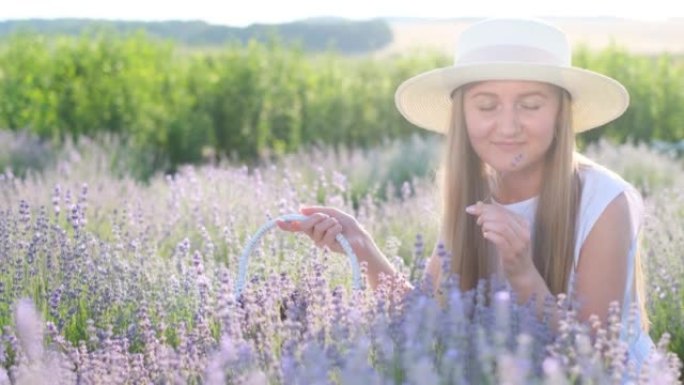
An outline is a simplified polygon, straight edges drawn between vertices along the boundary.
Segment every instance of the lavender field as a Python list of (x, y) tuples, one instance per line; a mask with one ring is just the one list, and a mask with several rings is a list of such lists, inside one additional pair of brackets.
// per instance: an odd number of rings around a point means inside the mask
[[(563, 295), (548, 305), (564, 309), (559, 333), (555, 334), (511, 293), (480, 290), (459, 294), (453, 281), (444, 282), (447, 302), (441, 307), (422, 278), (423, 265), (436, 240), (438, 216), (437, 197), (431, 174), (438, 143), (416, 139), (406, 142), (391, 142), (374, 151), (309, 151), (255, 167), (227, 163), (184, 168), (175, 176), (157, 176), (145, 184), (111, 171), (113, 149), (88, 142), (59, 152), (39, 173), (28, 172), (22, 179), (6, 171), (0, 178), (0, 384), (611, 384), (679, 384), (684, 354), (684, 171), (682, 162), (642, 147), (603, 145), (588, 148), (585, 153), (617, 171), (640, 188), (645, 197), (647, 216), (643, 233), (652, 338), (659, 346), (640, 373), (625, 359), (626, 347), (619, 341), (618, 306), (608, 322), (579, 323)], [(318, 249), (303, 235), (269, 230), (250, 256), (247, 285), (241, 296), (234, 295), (238, 260), (251, 235), (267, 221), (308, 204), (333, 205), (355, 215), (398, 268), (418, 288), (402, 301), (383, 284), (377, 292), (352, 290), (350, 266), (346, 257)]]

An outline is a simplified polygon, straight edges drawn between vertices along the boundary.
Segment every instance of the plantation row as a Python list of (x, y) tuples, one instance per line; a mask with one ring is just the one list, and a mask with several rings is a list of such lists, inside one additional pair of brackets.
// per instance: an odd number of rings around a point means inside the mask
[[(0, 43), (0, 127), (13, 130), (26, 129), (50, 139), (109, 133), (121, 134), (131, 141), (130, 152), (138, 155), (151, 170), (175, 169), (178, 164), (201, 161), (212, 156), (229, 156), (242, 160), (253, 160), (260, 156), (290, 152), (313, 142), (365, 147), (378, 144), (384, 138), (402, 137), (417, 130), (395, 111), (393, 93), (402, 80), (421, 71), (449, 63), (451, 58), (426, 52), (399, 57), (347, 57), (334, 53), (313, 56), (291, 49), (276, 41), (266, 44), (253, 42), (245, 46), (234, 45), (210, 52), (190, 51), (140, 35), (125, 37), (108, 36), (48, 39), (39, 35), (23, 34), (10, 37)], [(593, 53), (580, 47), (576, 51), (575, 64), (611, 75), (625, 84), (631, 92), (632, 104), (626, 115), (604, 130), (595, 130), (580, 139), (589, 142), (604, 134), (623, 143), (629, 136), (637, 141), (676, 140), (684, 136), (684, 65), (666, 54), (656, 57), (636, 56), (616, 47)]]

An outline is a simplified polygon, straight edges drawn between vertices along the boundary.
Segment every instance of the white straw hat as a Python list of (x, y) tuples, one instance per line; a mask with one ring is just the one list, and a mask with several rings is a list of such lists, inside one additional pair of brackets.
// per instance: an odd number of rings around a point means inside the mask
[(497, 18), (474, 23), (462, 32), (458, 40), (453, 65), (432, 70), (410, 78), (400, 85), (395, 94), (395, 102), (399, 111), (409, 122), (426, 129), (445, 133), (449, 125), (451, 109), (451, 93), (457, 88), (472, 82), (491, 80), (523, 80), (547, 82), (565, 88), (571, 94), (573, 128), (575, 132), (581, 132), (600, 126), (617, 118), (625, 111), (629, 103), (629, 95), (625, 87), (615, 80), (602, 74), (571, 66), (571, 47), (564, 33), (548, 23), (534, 19), (519, 19)]

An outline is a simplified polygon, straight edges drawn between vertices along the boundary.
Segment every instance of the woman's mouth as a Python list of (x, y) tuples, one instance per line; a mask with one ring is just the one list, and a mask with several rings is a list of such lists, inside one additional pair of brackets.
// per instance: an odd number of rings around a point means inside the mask
[(525, 143), (522, 142), (492, 142), (495, 146), (503, 150), (508, 150), (517, 149)]

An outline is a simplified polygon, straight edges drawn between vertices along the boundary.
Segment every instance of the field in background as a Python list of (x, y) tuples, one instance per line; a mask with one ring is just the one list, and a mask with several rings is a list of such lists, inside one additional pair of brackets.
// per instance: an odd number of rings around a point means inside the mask
[[(548, 18), (547, 20), (565, 30), (572, 44), (585, 44), (592, 48), (600, 49), (606, 47), (613, 41), (618, 45), (626, 48), (633, 53), (656, 54), (667, 52), (675, 54), (684, 54), (684, 19), (679, 18), (662, 21), (642, 21), (606, 18), (587, 19), (577, 18)], [(435, 49), (446, 54), (451, 54), (453, 49), (456, 36), (467, 26), (480, 19), (430, 20), (405, 20), (389, 21), (394, 35), (394, 41), (379, 53), (384, 54), (403, 52), (408, 49), (421, 48)]]

